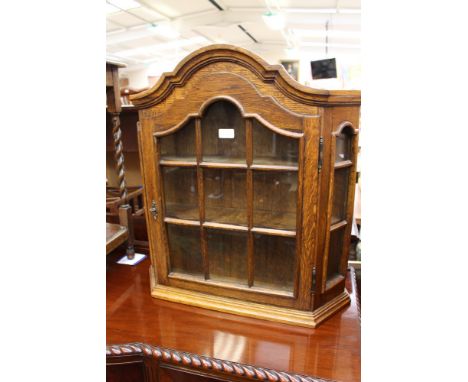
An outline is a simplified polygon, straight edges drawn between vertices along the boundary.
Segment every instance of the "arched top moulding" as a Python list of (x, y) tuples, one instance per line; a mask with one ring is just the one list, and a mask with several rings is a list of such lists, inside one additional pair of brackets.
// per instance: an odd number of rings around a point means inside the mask
[(242, 48), (224, 44), (215, 44), (200, 49), (190, 54), (181, 61), (172, 72), (162, 74), (158, 82), (151, 89), (129, 96), (132, 103), (139, 109), (149, 108), (165, 100), (175, 88), (184, 86), (190, 78), (198, 71), (210, 64), (218, 62), (235, 63), (249, 70), (263, 82), (271, 84), (287, 97), (295, 101), (310, 105), (321, 106), (343, 106), (360, 105), (361, 101), (360, 91), (350, 90), (324, 90), (307, 87), (295, 81), (281, 65), (270, 65), (257, 55)]
[[(290, 131), (279, 128), (268, 121), (263, 119), (261, 115), (246, 113), (241, 104), (233, 98), (228, 96), (219, 96), (206, 100), (201, 106), (199, 112), (186, 115), (185, 118), (175, 125), (168, 129), (155, 131), (154, 135), (160, 137), (169, 135), (184, 127), (191, 119), (203, 117), (209, 107), (216, 102), (231, 102), (237, 109), (242, 118), (255, 118), (260, 124), (276, 133), (293, 138), (299, 138), (303, 136), (303, 133), (298, 129), (295, 131)], [(298, 124), (302, 123), (298, 117), (297, 119)]]

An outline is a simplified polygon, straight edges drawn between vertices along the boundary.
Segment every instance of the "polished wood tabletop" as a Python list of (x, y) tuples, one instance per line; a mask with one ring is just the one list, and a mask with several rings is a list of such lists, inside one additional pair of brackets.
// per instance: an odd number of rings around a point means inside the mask
[(227, 314), (155, 299), (151, 297), (148, 271), (150, 263), (148, 258), (135, 266), (120, 265), (115, 263), (122, 253), (113, 253), (107, 257), (107, 344), (119, 344), (133, 342), (141, 342), (173, 349), (251, 365), (347, 382), (360, 381), (360, 321), (355, 291), (348, 276), (347, 287), (351, 297), (351, 304), (315, 329), (308, 329)]

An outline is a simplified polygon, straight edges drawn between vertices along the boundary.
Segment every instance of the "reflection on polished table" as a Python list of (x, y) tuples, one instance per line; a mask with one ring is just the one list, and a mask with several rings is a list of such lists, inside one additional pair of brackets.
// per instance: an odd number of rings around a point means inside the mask
[(151, 262), (147, 259), (136, 266), (131, 267), (114, 263), (123, 254), (115, 252), (107, 257), (108, 264), (107, 279), (107, 345), (140, 342), (185, 352), (267, 368), (347, 382), (360, 381), (360, 321), (355, 290), (348, 271), (347, 288), (351, 296), (351, 305), (345, 308), (315, 329), (303, 328), (222, 313), (151, 298), (148, 271)]

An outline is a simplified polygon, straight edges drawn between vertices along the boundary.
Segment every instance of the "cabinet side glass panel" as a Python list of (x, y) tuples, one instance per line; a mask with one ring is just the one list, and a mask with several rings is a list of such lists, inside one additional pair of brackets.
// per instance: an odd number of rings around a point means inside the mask
[(256, 227), (280, 229), (292, 230), (296, 230), (296, 209), (297, 201), (298, 175), (296, 171), (254, 171), (253, 176), (254, 205), (253, 218), (253, 225)]
[(200, 229), (197, 227), (183, 226), (171, 224), (166, 224), (167, 233), (169, 248), (169, 253), (170, 271), (195, 276), (199, 276), (204, 278), (203, 269), (203, 264), (200, 246)]
[(291, 238), (258, 234), (254, 234), (254, 286), (285, 291), (292, 292), (294, 287), (294, 278), (295, 262), (296, 242), (295, 238)]
[(198, 198), (197, 185), (197, 177), (195, 168), (179, 167), (168, 167), (162, 166), (162, 170), (164, 190), (165, 206), (166, 217), (170, 217), (182, 219), (195, 220), (199, 220)]
[(205, 195), (205, 220), (212, 222), (247, 226), (246, 199), (246, 170), (222, 169), (211, 169), (203, 168)]
[(345, 133), (342, 133), (336, 136), (335, 157), (335, 162), (338, 162), (346, 160), (351, 160), (351, 155), (352, 141), (353, 137)]
[(330, 238), (328, 259), (327, 272), (327, 279), (331, 279), (335, 276), (340, 274), (340, 267), (341, 259), (343, 252), (343, 247), (345, 230), (345, 226), (330, 232)]
[(207, 243), (209, 263), (209, 278), (213, 280), (238, 284), (247, 285), (247, 233), (241, 232), (213, 229), (207, 229)]
[(174, 133), (158, 138), (160, 146), (160, 159), (165, 160), (181, 160), (194, 162), (196, 160), (195, 149), (195, 121), (192, 119), (181, 128)]
[(202, 141), (203, 161), (207, 162), (230, 163), (246, 163), (245, 146), (245, 129), (243, 120), (239, 111), (235, 105), (226, 101), (218, 101), (209, 106), (203, 116), (201, 121), (202, 131)]
[(299, 143), (298, 139), (287, 137), (276, 133), (265, 127), (254, 118), (252, 122), (253, 146), (253, 164), (268, 165), (298, 166), (298, 149)]
[(332, 212), (331, 224), (333, 224), (346, 219), (346, 215), (347, 197), (348, 192), (349, 178), (349, 168), (334, 169), (333, 193)]

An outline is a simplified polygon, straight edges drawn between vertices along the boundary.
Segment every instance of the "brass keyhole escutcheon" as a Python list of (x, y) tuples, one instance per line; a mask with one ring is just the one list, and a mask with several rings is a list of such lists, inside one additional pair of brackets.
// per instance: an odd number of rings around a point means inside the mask
[(158, 215), (158, 211), (157, 206), (155, 201), (153, 199), (151, 206), (150, 210), (149, 210), (152, 215), (154, 220), (156, 220)]

